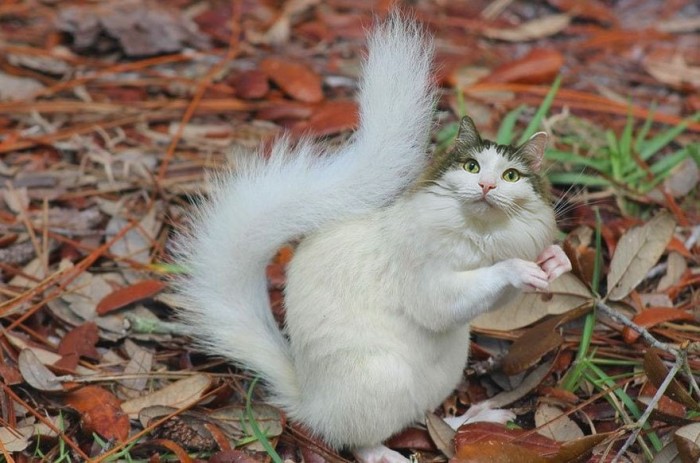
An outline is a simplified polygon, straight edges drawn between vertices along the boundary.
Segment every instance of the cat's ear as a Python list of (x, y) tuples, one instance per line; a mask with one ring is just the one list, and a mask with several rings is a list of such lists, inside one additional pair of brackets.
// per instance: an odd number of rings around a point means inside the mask
[(457, 137), (457, 143), (464, 146), (479, 146), (481, 143), (481, 138), (476, 128), (472, 119), (468, 116), (464, 116), (461, 120)]
[(526, 158), (535, 171), (539, 171), (541, 167), (544, 154), (548, 139), (548, 136), (546, 132), (538, 132), (531, 136), (530, 139), (518, 148), (518, 152), (522, 154), (524, 158)]

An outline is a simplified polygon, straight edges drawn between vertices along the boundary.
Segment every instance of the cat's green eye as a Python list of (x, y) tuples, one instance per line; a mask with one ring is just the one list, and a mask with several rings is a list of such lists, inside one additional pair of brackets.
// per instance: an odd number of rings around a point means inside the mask
[(507, 170), (503, 173), (502, 178), (508, 182), (514, 182), (518, 181), (521, 177), (521, 174), (516, 169), (512, 169), (512, 168)]
[(477, 173), (480, 171), (480, 167), (477, 161), (473, 159), (470, 159), (464, 163), (464, 169), (468, 172), (473, 173)]

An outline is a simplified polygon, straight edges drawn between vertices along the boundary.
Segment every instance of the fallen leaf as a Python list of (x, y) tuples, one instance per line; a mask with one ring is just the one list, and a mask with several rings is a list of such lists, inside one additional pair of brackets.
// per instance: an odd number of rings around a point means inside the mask
[(97, 314), (102, 315), (124, 307), (135, 302), (152, 297), (166, 287), (165, 283), (159, 280), (144, 280), (132, 285), (120, 288), (104, 297), (97, 305), (96, 310)]
[(107, 439), (115, 439), (122, 443), (128, 438), (130, 427), (129, 419), (120, 406), (120, 401), (110, 392), (98, 386), (87, 386), (66, 394), (65, 399), (66, 404), (81, 414), (81, 424), (85, 433), (90, 434), (94, 432)]
[[(159, 201), (147, 211), (139, 221), (138, 226), (132, 228), (119, 240), (110, 247), (110, 252), (116, 256), (136, 261), (143, 264), (150, 264), (150, 251), (153, 241), (156, 237), (158, 232), (163, 225), (162, 221), (158, 220), (157, 216), (163, 205)], [(120, 208), (110, 219), (106, 227), (106, 240), (110, 240), (121, 231), (124, 227), (128, 227), (131, 223), (132, 211), (128, 211), (123, 208)]]
[(628, 295), (644, 278), (651, 267), (656, 264), (663, 253), (674, 232), (675, 222), (672, 216), (664, 210), (644, 225), (636, 227), (628, 231), (620, 238), (610, 264), (610, 268), (607, 279), (608, 293), (607, 299), (614, 301), (619, 301)]
[(309, 119), (294, 125), (293, 132), (300, 135), (305, 135), (317, 137), (327, 136), (356, 128), (359, 120), (357, 104), (352, 101), (334, 101), (327, 102), (321, 106), (313, 113)]
[(62, 339), (58, 347), (58, 353), (61, 355), (76, 354), (78, 357), (83, 356), (95, 360), (99, 360), (100, 356), (95, 346), (99, 339), (98, 326), (93, 322), (86, 322), (70, 330)]
[[(208, 461), (211, 463), (260, 463), (260, 461), (255, 458), (244, 451), (232, 449), (233, 450), (226, 450), (212, 454)], [(308, 463), (306, 459), (303, 460)]]
[(431, 438), (429, 432), (425, 429), (414, 427), (409, 427), (388, 439), (385, 443), (386, 446), (393, 449), (410, 449), (429, 452), (435, 452), (437, 449), (434, 442)]
[(487, 440), (487, 441), (465, 445), (459, 448), (455, 456), (450, 459), (450, 463), (547, 463), (551, 460), (543, 457), (533, 450), (505, 441), (501, 441)]
[(432, 413), (426, 415), (426, 427), (431, 438), (436, 447), (448, 458), (452, 458), (455, 454), (453, 442), (455, 435), (455, 431), (439, 417)]
[(305, 65), (300, 63), (280, 58), (267, 58), (260, 63), (260, 69), (281, 89), (292, 98), (307, 103), (317, 103), (323, 100), (322, 82), (320, 76)]
[[(670, 308), (655, 308), (651, 307), (645, 309), (634, 317), (632, 321), (637, 325), (644, 328), (650, 328), (666, 322), (675, 321), (688, 321), (692, 322), (696, 320), (694, 315), (685, 310)], [(626, 326), (623, 330), (623, 339), (628, 343), (633, 343), (639, 338), (640, 334), (636, 331)]]
[(510, 82), (528, 84), (548, 84), (552, 82), (564, 64), (564, 56), (559, 52), (552, 49), (535, 48), (522, 58), (513, 61), (509, 61), (493, 70), (493, 71), (479, 82), (500, 83), (505, 83)]
[[(535, 455), (544, 460), (531, 460), (534, 461), (546, 461), (545, 457), (555, 455), (560, 447), (559, 443), (533, 432), (520, 429), (510, 429), (500, 424), (485, 422), (479, 422), (462, 425), (457, 432), (455, 438), (456, 453), (453, 461), (461, 460), (470, 462), (474, 461), (493, 462), (531, 462), (527, 459), (511, 459), (518, 454), (512, 454), (512, 452), (519, 450), (530, 455)], [(486, 459), (472, 460), (463, 458), (470, 455), (479, 456), (478, 450), (480, 446), (487, 452), (493, 448), (504, 448), (507, 453), (502, 460), (490, 460)], [(513, 446), (502, 447), (499, 443), (509, 444)], [(499, 455), (495, 452), (494, 457)]]
[(57, 27), (62, 31), (71, 34), (73, 38), (73, 46), (82, 52), (96, 47), (105, 48), (105, 44), (111, 42), (107, 47), (112, 49), (117, 43), (127, 56), (146, 56), (180, 51), (186, 44), (199, 48), (208, 48), (208, 40), (198, 31), (195, 23), (186, 18), (180, 10), (155, 1), (115, 0), (94, 5), (66, 7), (58, 11)]
[(557, 315), (572, 310), (592, 298), (590, 290), (574, 275), (566, 273), (550, 283), (548, 292), (533, 292), (523, 293), (503, 307), (486, 313), (479, 316), (470, 323), (473, 330), (512, 331), (529, 325), (549, 315)]
[(540, 365), (527, 375), (518, 386), (511, 390), (502, 392), (490, 398), (489, 401), (490, 405), (494, 408), (501, 408), (515, 402), (525, 396), (541, 384), (553, 368), (553, 362), (547, 362)]
[(588, 0), (584, 3), (577, 0), (548, 0), (548, 3), (562, 11), (572, 16), (590, 19), (603, 23), (617, 23), (616, 13), (604, 3), (599, 0)]
[(129, 339), (126, 339), (124, 345), (129, 355), (130, 359), (124, 369), (124, 376), (135, 376), (132, 378), (127, 378), (119, 380), (120, 384), (132, 390), (141, 391), (145, 388), (148, 383), (149, 379), (148, 373), (150, 372), (153, 365), (153, 359), (154, 357), (152, 353), (140, 347)]
[(582, 438), (584, 434), (580, 427), (564, 413), (560, 408), (550, 404), (542, 403), (537, 408), (534, 415), (537, 432), (544, 436), (559, 442), (567, 442)]
[(239, 73), (231, 82), (236, 91), (236, 95), (240, 98), (247, 99), (256, 99), (263, 98), (269, 90), (269, 85), (267, 76), (264, 72), (257, 70), (252, 70)]
[(59, 391), (63, 390), (61, 383), (57, 376), (52, 373), (46, 366), (44, 366), (35, 353), (29, 349), (23, 349), (18, 356), (18, 368), (26, 382), (31, 386), (38, 390), (45, 391)]
[(2, 444), (3, 450), (9, 452), (21, 452), (29, 446), (29, 441), (33, 436), (33, 430), (32, 426), (20, 428), (12, 427), (13, 428), (2, 426), (4, 427), (0, 427), (0, 441)]
[(673, 441), (676, 445), (680, 457), (682, 462), (696, 462), (700, 460), (700, 423), (694, 423), (678, 429), (673, 436)]
[[(250, 437), (251, 433), (245, 408), (237, 405), (232, 405), (215, 410), (210, 413), (207, 418), (214, 421), (229, 438), (232, 444), (244, 437)], [(278, 409), (267, 404), (254, 404), (251, 411), (253, 416), (261, 431), (266, 435), (271, 438), (281, 435), (284, 425), (283, 418)], [(247, 446), (248, 449), (255, 450), (264, 451), (264, 449), (258, 441)]]
[(681, 88), (691, 87), (700, 88), (700, 66), (692, 66), (688, 64), (682, 55), (675, 55), (671, 60), (657, 59), (652, 56), (644, 59), (642, 63), (645, 70), (657, 80), (672, 87)]
[(670, 194), (673, 198), (680, 198), (684, 197), (696, 189), (700, 179), (700, 167), (693, 159), (689, 157), (672, 169), (662, 184), (647, 194), (648, 197), (664, 205), (666, 200), (664, 193)]
[(483, 30), (483, 35), (489, 38), (513, 42), (521, 42), (539, 39), (557, 34), (562, 31), (569, 25), (571, 18), (568, 14), (555, 14), (535, 19), (517, 26), (511, 27), (488, 27)]
[(657, 285), (657, 291), (665, 291), (675, 285), (678, 284), (688, 268), (686, 260), (680, 253), (673, 251), (668, 254), (666, 272)]
[[(669, 373), (669, 371), (663, 363), (655, 349), (650, 348), (645, 352), (643, 366), (649, 380), (658, 389), (666, 378)], [(693, 410), (700, 411), (700, 404), (692, 398), (683, 386), (674, 378), (664, 392), (666, 396), (676, 401)]]
[(10, 75), (0, 72), (0, 101), (27, 101), (31, 100), (45, 88), (38, 80), (26, 77), (19, 77)]
[(169, 406), (177, 408), (185, 408), (197, 402), (205, 392), (211, 385), (211, 377), (204, 374), (196, 374), (189, 377), (170, 384), (159, 390), (153, 392), (144, 396), (126, 401), (121, 404), (121, 408), (132, 419), (137, 419), (140, 410), (151, 406), (158, 405)]

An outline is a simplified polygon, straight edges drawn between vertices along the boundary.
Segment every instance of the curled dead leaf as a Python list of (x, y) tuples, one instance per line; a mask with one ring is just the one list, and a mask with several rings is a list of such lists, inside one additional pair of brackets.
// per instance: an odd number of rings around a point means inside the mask
[(81, 424), (84, 431), (89, 434), (94, 432), (108, 439), (115, 439), (123, 443), (128, 437), (130, 427), (129, 418), (122, 410), (120, 406), (121, 402), (110, 392), (103, 388), (96, 386), (87, 386), (71, 392), (64, 397), (66, 404), (81, 414)]
[(321, 77), (304, 64), (280, 58), (267, 58), (260, 63), (260, 69), (280, 88), (291, 97), (299, 101), (310, 103), (317, 103), (323, 100), (324, 96), (323, 94)]
[(184, 408), (198, 401), (204, 393), (211, 385), (211, 376), (203, 374), (196, 374), (187, 378), (177, 381), (147, 395), (126, 401), (121, 404), (122, 410), (129, 415), (130, 418), (137, 419), (140, 411), (144, 408), (151, 406), (158, 405), (169, 406), (177, 408)]
[(28, 384), (36, 389), (44, 391), (59, 391), (63, 390), (61, 383), (57, 376), (54, 374), (45, 366), (42, 363), (35, 353), (30, 349), (23, 349), (18, 356), (18, 367), (24, 379)]
[(489, 38), (502, 40), (512, 42), (518, 42), (534, 40), (554, 35), (564, 30), (569, 24), (571, 20), (570, 16), (566, 14), (554, 14), (529, 21), (518, 26), (505, 28), (503, 27), (488, 27), (483, 30), (483, 35)]
[(644, 225), (636, 227), (626, 232), (620, 239), (610, 264), (610, 268), (607, 279), (608, 291), (608, 300), (619, 301), (628, 295), (644, 278), (651, 267), (656, 264), (663, 253), (673, 234), (676, 225), (672, 216), (668, 212), (664, 211), (657, 215)]

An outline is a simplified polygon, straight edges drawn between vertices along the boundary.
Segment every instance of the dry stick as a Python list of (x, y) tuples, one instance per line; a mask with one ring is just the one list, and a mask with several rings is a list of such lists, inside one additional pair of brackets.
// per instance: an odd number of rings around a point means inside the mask
[(671, 354), (677, 357), (680, 355), (680, 350), (669, 344), (660, 342), (656, 339), (644, 328), (636, 324), (607, 305), (598, 299), (595, 303), (596, 309), (600, 311), (617, 322), (639, 333), (650, 346)]
[(599, 300), (595, 304), (596, 309), (601, 311), (609, 317), (621, 324), (639, 333), (642, 337), (651, 347), (659, 349), (673, 355), (676, 359), (674, 365), (647, 406), (644, 412), (635, 424), (635, 428), (616, 455), (612, 463), (617, 462), (628, 448), (638, 437), (642, 428), (655, 408), (657, 404), (665, 392), (669, 385), (681, 368), (683, 368), (687, 375), (694, 391), (700, 396), (700, 389), (697, 384), (687, 361), (687, 345), (681, 346), (680, 349), (669, 344), (660, 342), (650, 334), (648, 330), (637, 325), (627, 318), (608, 306), (603, 302)]
[(615, 456), (612, 463), (617, 462), (624, 454), (630, 446), (638, 437), (644, 425), (647, 421), (654, 410), (656, 405), (660, 400), (678, 372), (685, 362), (686, 358), (684, 352), (679, 352), (673, 366), (649, 403), (645, 411), (635, 424), (633, 431)]

